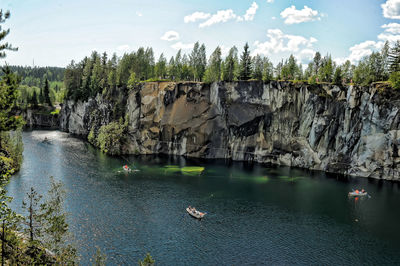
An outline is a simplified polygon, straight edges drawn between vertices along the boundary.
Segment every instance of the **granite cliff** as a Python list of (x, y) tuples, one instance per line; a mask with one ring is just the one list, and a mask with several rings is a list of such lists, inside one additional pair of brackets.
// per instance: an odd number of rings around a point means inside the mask
[[(180, 83), (168, 82), (157, 82), (143, 83), (139, 87), (119, 96), (118, 106), (123, 109), (129, 121), (124, 146), (120, 153), (131, 154), (155, 154), (160, 153), (205, 158), (224, 158), (292, 166), (337, 173), (394, 180), (400, 180), (400, 155), (399, 151), (400, 139), (400, 93), (391, 89), (377, 86), (363, 87), (350, 86), (342, 87), (331, 85), (310, 85), (298, 83), (272, 81), (268, 83), (256, 82), (222, 82), (210, 84), (185, 82)], [(68, 101), (64, 103), (60, 116), (61, 129), (74, 134), (87, 137), (91, 130), (96, 133), (102, 125), (106, 125), (114, 119), (115, 102), (99, 95), (85, 102)]]

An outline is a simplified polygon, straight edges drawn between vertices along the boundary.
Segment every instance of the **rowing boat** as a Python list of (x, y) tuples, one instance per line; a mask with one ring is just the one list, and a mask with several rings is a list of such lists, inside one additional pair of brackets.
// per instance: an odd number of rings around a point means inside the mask
[(193, 217), (198, 219), (202, 219), (205, 215), (207, 213), (203, 213), (198, 211), (193, 208), (191, 210), (188, 206), (188, 208), (186, 208), (187, 212)]
[(367, 194), (367, 192), (361, 192), (351, 191), (353, 192), (349, 192), (348, 195), (348, 196), (353, 197), (362, 196), (366, 196)]

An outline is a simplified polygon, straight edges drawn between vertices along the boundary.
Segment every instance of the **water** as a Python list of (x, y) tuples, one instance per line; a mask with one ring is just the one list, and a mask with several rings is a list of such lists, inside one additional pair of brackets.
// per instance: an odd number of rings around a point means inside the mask
[[(32, 185), (44, 195), (49, 187), (49, 175), (64, 183), (67, 190), (66, 210), (69, 214), (69, 222), (83, 265), (89, 264), (97, 245), (107, 256), (107, 264), (135, 264), (149, 251), (158, 265), (203, 265), (316, 264), (320, 265), (365, 264), (375, 265), (400, 264), (400, 213), (398, 209), (400, 202), (400, 183), (326, 175), (322, 173), (279, 167), (268, 168), (259, 164), (232, 163), (149, 156), (122, 158), (105, 156), (85, 142), (57, 131), (35, 131), (24, 133), (24, 161), (20, 173), (13, 177), (7, 189), (14, 198), (12, 206), (21, 212), (21, 202)], [(188, 204), (208, 213), (202, 221), (195, 220), (184, 212)], [(372, 197), (358, 200), (348, 198), (347, 193), (353, 188), (365, 188)], [(206, 168), (202, 174), (180, 170), (185, 166), (200, 166)], [(141, 171), (127, 174), (120, 171), (125, 163)], [(52, 143), (41, 143), (46, 136)]]

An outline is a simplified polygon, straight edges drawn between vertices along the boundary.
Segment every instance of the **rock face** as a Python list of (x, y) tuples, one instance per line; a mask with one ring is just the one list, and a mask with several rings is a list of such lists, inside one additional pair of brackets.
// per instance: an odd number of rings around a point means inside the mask
[[(184, 83), (163, 82), (146, 83), (126, 96), (125, 111), (129, 118), (127, 140), (123, 153), (134, 154), (155, 154), (160, 153), (205, 158), (223, 158), (277, 164), (345, 174), (394, 180), (400, 180), (400, 155), (399, 151), (400, 139), (400, 93), (381, 89), (376, 86), (364, 88), (350, 86), (343, 88), (331, 85), (308, 85), (273, 81), (269, 83), (253, 82), (224, 82), (209, 84), (184, 82)], [(78, 135), (87, 136), (91, 129), (97, 130), (100, 126), (112, 122), (112, 104), (99, 96), (86, 102), (66, 102), (61, 111), (61, 129)]]
[(57, 115), (48, 114), (35, 112), (30, 109), (27, 109), (23, 114), (24, 119), (26, 123), (25, 128), (33, 129), (34, 128), (58, 129), (59, 127), (59, 116)]

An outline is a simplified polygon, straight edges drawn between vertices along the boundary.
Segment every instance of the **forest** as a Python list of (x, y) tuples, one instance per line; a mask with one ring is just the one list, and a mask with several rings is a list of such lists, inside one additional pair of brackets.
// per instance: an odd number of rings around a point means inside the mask
[(73, 61), (65, 69), (64, 82), (68, 98), (76, 100), (85, 100), (100, 93), (112, 96), (120, 88), (132, 88), (140, 82), (149, 81), (198, 81), (210, 83), (220, 81), (255, 80), (267, 82), (271, 80), (284, 80), (301, 81), (309, 83), (330, 83), (338, 85), (353, 84), (365, 86), (375, 82), (384, 82), (389, 81), (395, 89), (400, 87), (399, 68), (400, 42), (397, 42), (392, 48), (387, 41), (381, 51), (377, 51), (359, 61), (357, 65), (353, 64), (348, 60), (339, 66), (329, 54), (323, 56), (318, 51), (304, 70), (301, 63), (292, 55), (274, 66), (268, 57), (257, 55), (252, 57), (247, 42), (240, 53), (235, 46), (230, 49), (228, 55), (223, 59), (221, 48), (217, 47), (212, 53), (207, 60), (206, 49), (205, 45), (196, 42), (190, 54), (185, 54), (180, 50), (168, 60), (162, 53), (156, 62), (153, 49), (140, 47), (137, 51), (126, 53), (120, 58), (114, 53), (109, 59), (107, 53), (100, 54), (95, 51), (88, 57), (77, 63)]
[[(18, 88), (20, 96), (18, 98), (18, 104), (21, 109), (25, 109), (29, 106), (35, 108), (42, 104), (53, 105), (61, 103), (64, 99), (66, 92), (63, 81), (65, 69), (60, 67), (41, 67), (19, 66), (8, 66), (9, 69), (18, 76), (18, 80), (19, 84)], [(4, 75), (4, 73), (0, 73), (0, 77)]]

